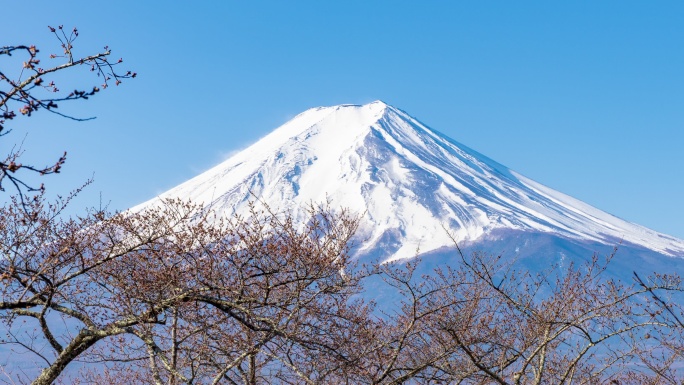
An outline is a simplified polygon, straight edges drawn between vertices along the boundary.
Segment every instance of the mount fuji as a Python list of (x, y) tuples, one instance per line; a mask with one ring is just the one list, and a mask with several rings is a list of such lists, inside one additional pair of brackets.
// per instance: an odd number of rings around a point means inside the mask
[(623, 220), (527, 178), (428, 127), (401, 110), (377, 101), (363, 105), (342, 105), (309, 109), (278, 128), (251, 146), (211, 169), (139, 206), (135, 210), (155, 204), (159, 198), (181, 198), (204, 204), (226, 215), (245, 212), (249, 202), (258, 198), (275, 210), (304, 214), (300, 209), (312, 202), (329, 202), (332, 207), (346, 207), (363, 215), (359, 231), (359, 255), (371, 255), (382, 260), (397, 260), (439, 253), (454, 247), (454, 240), (473, 249), (527, 256), (564, 258), (567, 254), (589, 257), (596, 252), (610, 253), (615, 245), (620, 244), (620, 259), (630, 265), (642, 263), (680, 266), (684, 252), (684, 241)]

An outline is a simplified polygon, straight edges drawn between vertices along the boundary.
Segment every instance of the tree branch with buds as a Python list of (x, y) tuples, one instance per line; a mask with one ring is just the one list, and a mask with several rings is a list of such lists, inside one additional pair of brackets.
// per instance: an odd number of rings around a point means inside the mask
[[(39, 55), (39, 49), (33, 45), (21, 45), (0, 47), (0, 57), (7, 57), (10, 65), (21, 66), (17, 76), (10, 75), (10, 68), (0, 67), (0, 138), (12, 131), (7, 129), (8, 123), (21, 116), (30, 117), (39, 110), (45, 110), (58, 116), (77, 121), (90, 120), (94, 117), (77, 117), (61, 111), (58, 106), (64, 102), (87, 100), (113, 83), (118, 86), (124, 79), (135, 78), (137, 74), (131, 71), (119, 71), (117, 67), (123, 63), (122, 59), (110, 60), (112, 52), (106, 45), (101, 52), (81, 57), (74, 56), (74, 43), (80, 34), (75, 27), (68, 34), (61, 24), (58, 28), (48, 27), (60, 44), (62, 52), (49, 55), (49, 66), (42, 67), (41, 62), (46, 63)], [(23, 207), (27, 207), (27, 199), (31, 193), (37, 193), (44, 190), (44, 184), (37, 185), (27, 182), (24, 176), (28, 173), (39, 175), (57, 174), (66, 161), (66, 152), (53, 163), (45, 166), (36, 166), (20, 162), (19, 158), (24, 152), (20, 149), (13, 148), (0, 162), (0, 191), (5, 191), (8, 184), (18, 193), (19, 200)], [(67, 85), (68, 91), (62, 91), (54, 78), (55, 73), (75, 70), (84, 66), (97, 75), (101, 82), (87, 89), (72, 89)]]

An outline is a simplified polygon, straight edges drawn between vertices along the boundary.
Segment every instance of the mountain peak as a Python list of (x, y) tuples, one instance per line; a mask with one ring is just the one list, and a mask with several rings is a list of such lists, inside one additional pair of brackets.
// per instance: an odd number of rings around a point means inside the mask
[(393, 106), (388, 105), (388, 104), (381, 100), (376, 100), (367, 104), (369, 105), (380, 106), (384, 108), (391, 107)]
[[(284, 127), (296, 125), (302, 128), (309, 125), (311, 119), (325, 120), (327, 118), (333, 118), (339, 120), (349, 120), (359, 122), (366, 122), (368, 126), (375, 120), (379, 119), (388, 111), (397, 109), (380, 100), (378, 100), (364, 104), (344, 104), (329, 106), (323, 106), (311, 108), (298, 115), (289, 122), (277, 129), (276, 131)], [(326, 125), (327, 129), (330, 126)]]
[(412, 258), (418, 250), (428, 252), (453, 245), (453, 236), (460, 241), (474, 241), (496, 230), (510, 230), (553, 234), (566, 238), (614, 245), (622, 241), (650, 249), (665, 255), (684, 256), (684, 241), (629, 223), (524, 177), (429, 128), (407, 114), (380, 101), (362, 105), (342, 105), (313, 108), (301, 113), (248, 148), (206, 172), (161, 195), (161, 197), (179, 197), (202, 203), (228, 215), (243, 212), (249, 201), (258, 197), (276, 211), (296, 210), (311, 202), (330, 202), (333, 206), (347, 207), (365, 215), (360, 229), (361, 253), (380, 249), (386, 259)]

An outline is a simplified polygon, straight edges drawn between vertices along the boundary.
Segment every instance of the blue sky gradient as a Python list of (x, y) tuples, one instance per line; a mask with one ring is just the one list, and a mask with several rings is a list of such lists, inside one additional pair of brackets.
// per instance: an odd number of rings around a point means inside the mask
[[(301, 111), (314, 106), (382, 100), (405, 111), (456, 140), (533, 179), (625, 219), (684, 239), (684, 133), (684, 3), (675, 1), (477, 2), (418, 1), (291, 1), (137, 2), (125, 0), (107, 4), (89, 1), (46, 2), (32, 6), (18, 1), (3, 3), (0, 45), (35, 44), (46, 53), (59, 50), (46, 25), (77, 26), (81, 32), (75, 51), (86, 55), (108, 44), (139, 76), (84, 103), (63, 106), (63, 112), (98, 117), (95, 121), (76, 123), (45, 114), (12, 122), (13, 133), (2, 140), (3, 151), (24, 140), (25, 162), (48, 163), (66, 150), (70, 153), (62, 175), (43, 178), (51, 193), (66, 193), (94, 174), (95, 182), (76, 203), (78, 207), (98, 205), (100, 197), (114, 209), (126, 209), (194, 176), (250, 144)], [(85, 71), (66, 81), (83, 83), (90, 74)]]

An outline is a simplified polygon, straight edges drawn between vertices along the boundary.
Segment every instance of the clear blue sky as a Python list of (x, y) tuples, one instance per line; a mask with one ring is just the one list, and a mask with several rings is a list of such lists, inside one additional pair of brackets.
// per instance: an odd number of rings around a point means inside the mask
[(85, 103), (65, 107), (63, 111), (99, 119), (81, 124), (43, 114), (13, 123), (14, 132), (1, 141), (2, 151), (26, 136), (24, 161), (47, 162), (66, 150), (70, 153), (62, 175), (44, 179), (51, 193), (65, 193), (95, 173), (95, 182), (77, 203), (81, 206), (98, 204), (100, 192), (113, 209), (123, 209), (146, 200), (215, 165), (232, 152), (245, 147), (301, 111), (314, 106), (382, 100), (404, 110), (434, 128), (525, 175), (625, 219), (684, 238), (684, 3), (679, 1), (575, 1), (571, 2), (451, 1), (124, 1), (109, 3), (88, 1), (4, 2), (0, 19), (0, 45), (35, 44), (46, 53), (58, 50), (45, 25), (63, 24), (81, 30), (76, 51), (88, 55), (107, 43), (140, 76)]

